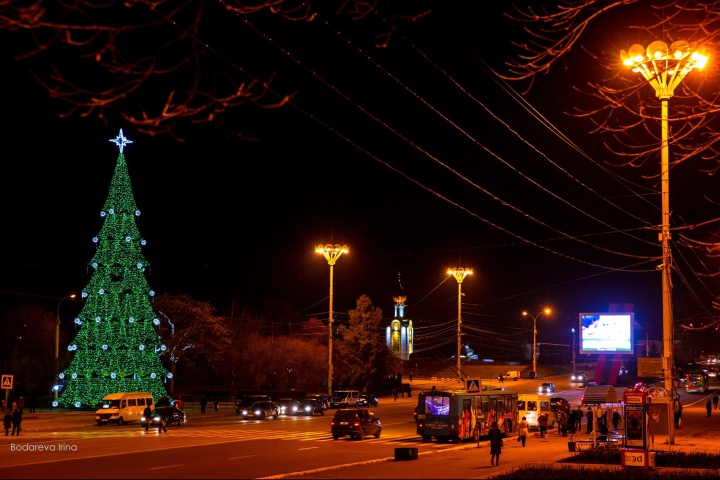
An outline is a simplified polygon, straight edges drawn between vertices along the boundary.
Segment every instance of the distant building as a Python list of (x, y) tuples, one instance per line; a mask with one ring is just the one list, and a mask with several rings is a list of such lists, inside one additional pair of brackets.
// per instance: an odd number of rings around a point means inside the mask
[(403, 360), (408, 360), (413, 351), (413, 330), (412, 321), (404, 318), (404, 312), (406, 297), (404, 296), (393, 297), (395, 304), (394, 318), (391, 323), (386, 329), (386, 343), (395, 356)]

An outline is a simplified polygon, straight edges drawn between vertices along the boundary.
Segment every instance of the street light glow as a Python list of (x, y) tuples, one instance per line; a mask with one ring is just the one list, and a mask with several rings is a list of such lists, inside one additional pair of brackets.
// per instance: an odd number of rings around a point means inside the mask
[[(675, 367), (674, 358), (673, 334), (672, 287), (671, 275), (672, 261), (670, 246), (669, 160), (668, 100), (674, 96), (674, 90), (688, 73), (694, 69), (704, 68), (708, 60), (705, 48), (694, 49), (687, 41), (675, 41), (668, 47), (665, 42), (658, 40), (653, 42), (645, 50), (641, 45), (633, 44), (628, 51), (620, 50), (620, 57), (623, 64), (642, 75), (655, 91), (657, 98), (661, 100), (661, 141), (660, 145), (661, 185), (661, 213), (662, 219), (660, 237), (662, 248), (662, 264), (658, 267), (662, 274), (663, 332), (663, 371), (665, 390), (674, 399), (673, 371)], [(668, 415), (668, 444), (674, 444), (674, 427)]]
[(333, 268), (338, 258), (343, 254), (348, 253), (349, 249), (347, 245), (331, 244), (324, 245), (320, 244), (316, 246), (315, 252), (323, 255), (330, 267), (330, 279), (329, 302), (329, 320), (328, 324), (329, 328), (328, 357), (328, 395), (332, 395), (332, 378), (333, 374), (332, 359), (332, 349), (333, 337), (332, 333), (333, 321)]

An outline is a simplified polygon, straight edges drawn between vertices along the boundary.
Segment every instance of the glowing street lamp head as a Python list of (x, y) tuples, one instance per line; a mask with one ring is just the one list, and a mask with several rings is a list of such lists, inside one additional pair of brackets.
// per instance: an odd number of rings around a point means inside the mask
[(334, 265), (335, 262), (341, 255), (349, 252), (349, 249), (347, 245), (334, 244), (328, 244), (324, 245), (320, 244), (316, 246), (315, 252), (323, 255), (326, 259), (330, 265)]
[(695, 49), (686, 41), (677, 41), (668, 46), (664, 41), (654, 41), (646, 48), (638, 44), (632, 45), (628, 51), (620, 50), (620, 58), (624, 66), (631, 68), (632, 72), (640, 73), (654, 88), (659, 99), (667, 99), (673, 96), (674, 90), (688, 73), (694, 69), (701, 69), (707, 64), (708, 58), (706, 51), (703, 47)]
[(462, 283), (463, 279), (468, 275), (472, 275), (474, 270), (467, 268), (449, 268), (446, 274), (454, 276), (458, 283)]

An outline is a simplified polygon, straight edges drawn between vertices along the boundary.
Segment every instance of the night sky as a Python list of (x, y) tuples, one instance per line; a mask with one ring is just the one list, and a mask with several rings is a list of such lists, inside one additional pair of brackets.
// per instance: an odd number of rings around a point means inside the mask
[[(23, 295), (50, 297), (50, 303), (86, 286), (90, 258), (119, 149), (110, 141), (121, 129), (134, 143), (124, 149), (140, 215), (138, 228), (148, 243), (144, 252), (151, 265), (148, 281), (157, 293), (182, 293), (213, 302), (223, 314), (232, 308), (271, 313), (277, 323), (327, 317), (328, 263), (313, 250), (318, 243), (346, 243), (351, 250), (335, 267), (335, 310), (343, 316), (364, 293), (390, 318), (395, 294), (408, 296), (406, 315), (424, 329), (451, 323), (456, 319), (457, 283), (445, 273), (448, 267), (470, 267), (476, 272), (463, 283), (463, 315), (472, 348), (495, 343), (507, 353), (530, 326), (520, 312), (554, 308), (552, 319), (539, 321), (539, 342), (568, 343), (579, 312), (606, 311), (610, 303), (634, 303), (637, 322), (654, 338), (661, 339), (661, 277), (655, 269), (661, 252), (656, 232), (646, 226), (661, 223), (656, 181), (642, 177), (660, 168), (622, 169), (604, 165), (612, 157), (590, 125), (565, 114), (581, 99), (571, 86), (596, 80), (597, 68), (578, 52), (535, 83), (522, 105), (509, 90), (523, 91), (527, 84), (504, 83), (489, 73), (491, 68), (504, 71), (513, 40), (523, 39), (522, 26), (502, 16), (505, 2), (469, 2), (461, 9), (430, 1), (431, 14), (413, 21), (399, 21), (387, 48), (374, 48), (374, 35), (383, 29), (377, 18), (357, 21), (329, 13), (311, 22), (290, 22), (264, 12), (239, 18), (228, 18), (200, 35), (227, 60), (261, 76), (274, 72), (273, 91), (295, 93), (291, 103), (275, 110), (242, 105), (216, 123), (178, 125), (175, 133), (184, 140), (143, 134), (109, 108), (106, 124), (93, 115), (60, 117), (69, 107), (48, 95), (29, 72), (47, 72), (50, 64), (73, 70), (81, 77), (86, 68), (63, 47), (24, 61), (12, 58), (24, 48), (17, 32), (0, 31), (3, 44), (14, 43), (0, 54), (3, 76), (3, 126), (0, 130), (0, 190), (3, 222), (0, 299)], [(701, 197), (715, 187), (715, 181), (688, 163), (671, 173), (673, 219), (708, 220), (718, 211)], [(712, 278), (701, 287), (688, 265), (676, 256), (676, 263), (700, 300), (675, 276), (676, 318), (709, 316), (711, 300), (720, 290)], [(584, 151), (583, 156), (539, 123), (527, 110), (533, 108)], [(150, 96), (167, 94), (159, 84), (125, 100), (140, 104)], [(601, 38), (622, 45), (635, 42), (607, 29)], [(616, 175), (634, 183), (634, 192), (619, 183)], [(603, 201), (610, 198), (636, 219)], [(227, 137), (230, 130), (256, 140)], [(611, 271), (633, 265), (636, 272)]]

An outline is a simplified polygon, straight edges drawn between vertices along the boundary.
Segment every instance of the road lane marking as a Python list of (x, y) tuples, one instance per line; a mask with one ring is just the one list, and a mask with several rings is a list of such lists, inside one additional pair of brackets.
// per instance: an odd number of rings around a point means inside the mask
[(320, 447), (304, 447), (306, 448), (302, 448), (298, 449), (300, 451), (305, 450), (316, 449)]
[(255, 457), (258, 455), (245, 455), (247, 456), (233, 457), (232, 457), (227, 460), (243, 459), (248, 458)]
[(158, 467), (153, 467), (147, 469), (149, 470), (156, 470), (168, 468), (174, 468), (183, 466), (185, 464), (176, 464), (178, 465), (173, 465)]

